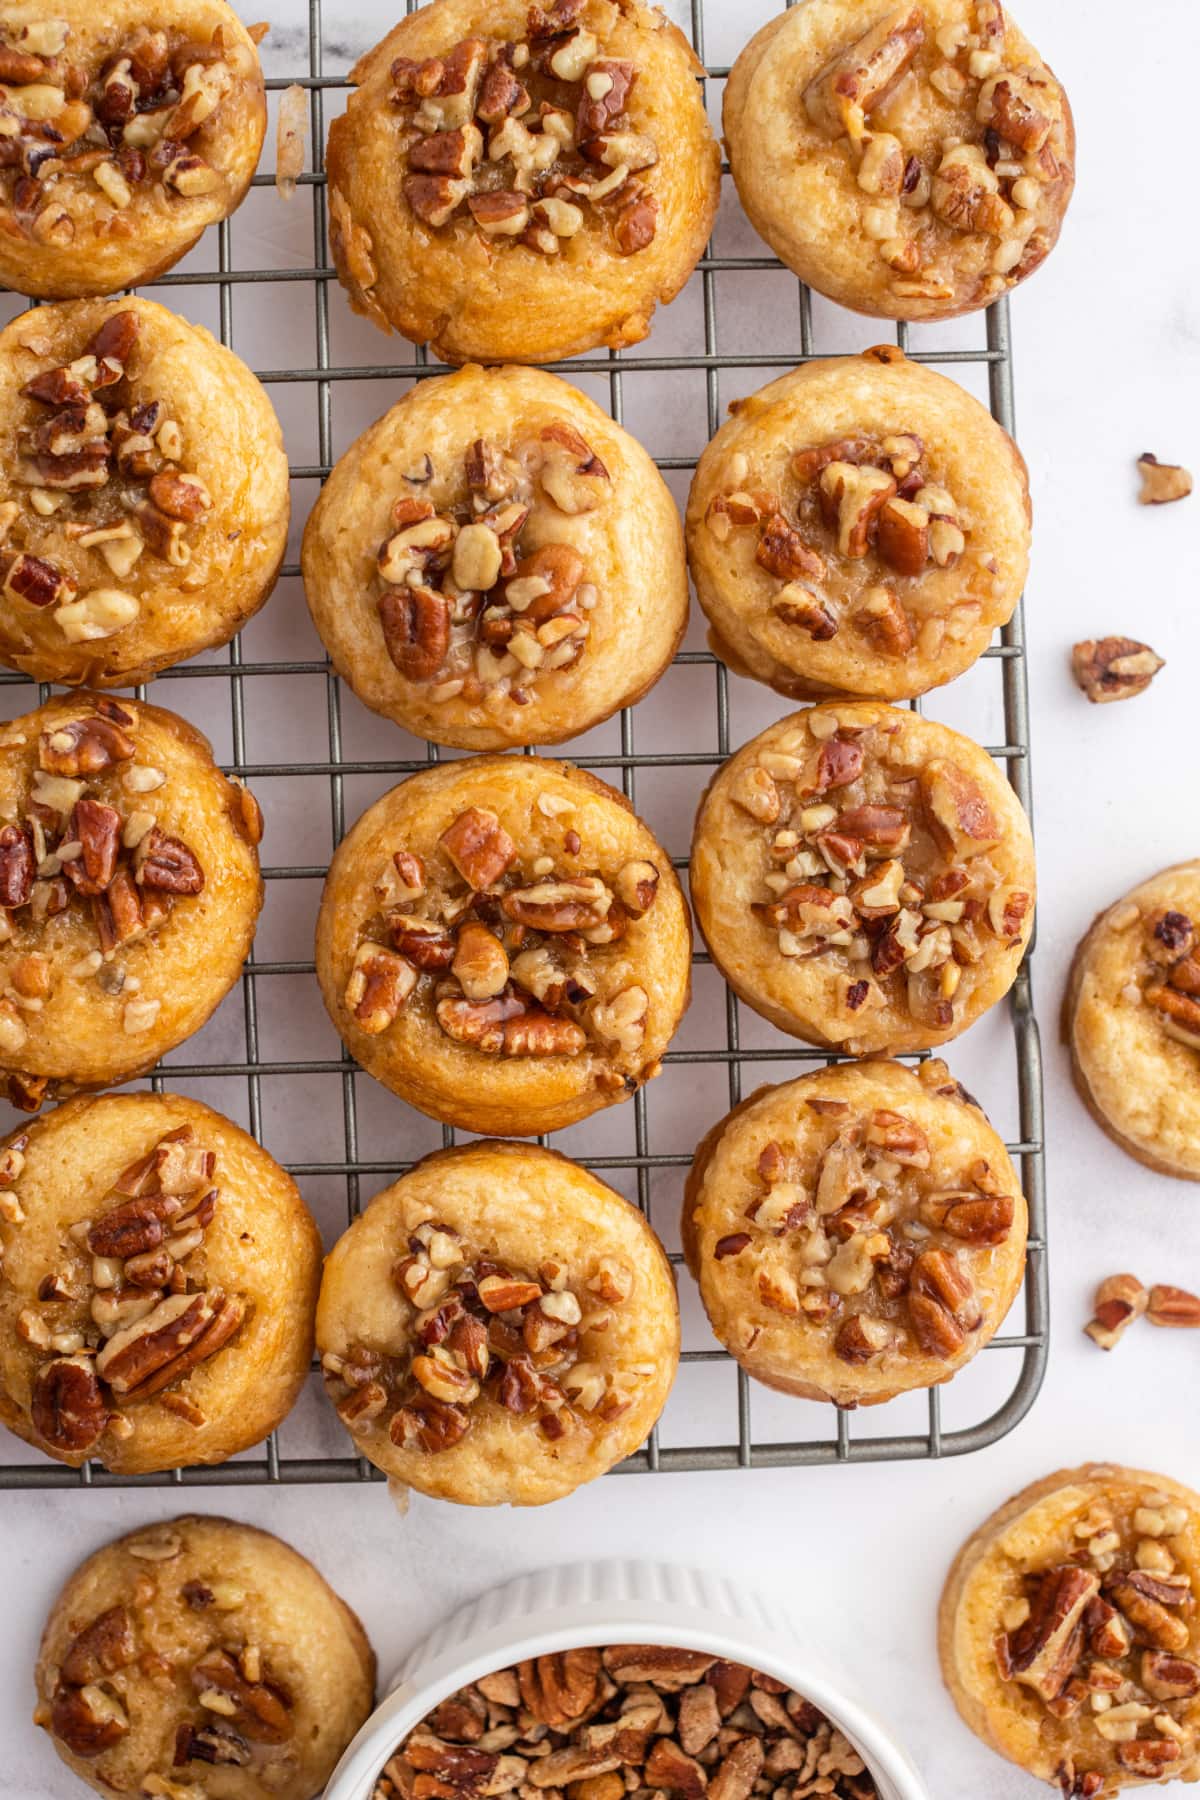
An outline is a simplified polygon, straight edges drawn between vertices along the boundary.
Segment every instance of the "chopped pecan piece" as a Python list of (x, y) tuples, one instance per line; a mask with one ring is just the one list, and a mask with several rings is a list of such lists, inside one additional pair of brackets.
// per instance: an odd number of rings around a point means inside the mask
[(197, 1694), (213, 1691), (227, 1697), (234, 1709), (225, 1716), (233, 1727), (254, 1743), (284, 1744), (294, 1733), (291, 1700), (282, 1690), (263, 1680), (248, 1681), (232, 1654), (214, 1648), (193, 1666), (191, 1680)]
[(1072, 666), (1076, 681), (1089, 700), (1094, 703), (1107, 703), (1135, 696), (1146, 690), (1165, 662), (1149, 646), (1125, 637), (1109, 637), (1099, 640), (1085, 640), (1075, 644), (1072, 651)]
[(418, 1447), (430, 1454), (437, 1454), (453, 1446), (466, 1434), (470, 1426), (470, 1415), (459, 1405), (442, 1403), (430, 1395), (397, 1409), (389, 1425), (389, 1436), (394, 1443), (403, 1448)]
[(446, 175), (410, 174), (404, 178), (402, 188), (404, 196), (414, 214), (425, 223), (435, 228), (447, 223), (467, 195), (467, 182)]
[(205, 1293), (172, 1295), (158, 1303), (151, 1312), (111, 1337), (97, 1356), (96, 1371), (117, 1395), (153, 1392), (174, 1378), (173, 1364), (205, 1334), (218, 1314), (220, 1297)]
[(1053, 120), (1043, 108), (1047, 90), (1045, 83), (1021, 72), (1009, 70), (985, 81), (980, 92), (976, 115), (979, 122), (996, 130), (1001, 138), (1022, 152), (1035, 154), (1043, 149), (1051, 133)]
[(1173, 502), (1188, 496), (1192, 492), (1193, 484), (1191, 473), (1181, 466), (1161, 463), (1148, 451), (1138, 458), (1138, 467), (1143, 479), (1138, 501), (1146, 506)]
[(90, 1225), (85, 1240), (92, 1255), (108, 1259), (121, 1260), (154, 1251), (163, 1243), (175, 1218), (184, 1208), (180, 1197), (163, 1193), (148, 1193), (125, 1201), (109, 1209)]
[(576, 124), (579, 138), (583, 141), (605, 131), (624, 113), (630, 92), (637, 78), (637, 71), (634, 64), (624, 59), (605, 58), (591, 62), (586, 71), (578, 107)]
[(946, 852), (960, 859), (968, 859), (995, 847), (1000, 835), (995, 816), (977, 783), (955, 764), (945, 759), (932, 759), (922, 768), (920, 781), (932, 829)]
[(528, 1010), (527, 1002), (520, 996), (510, 991), (485, 1001), (473, 1001), (448, 995), (438, 1001), (435, 1010), (439, 1027), (453, 1040), (485, 1053), (498, 1055), (504, 1049), (506, 1028), (512, 1022), (522, 1017)]
[(60, 1684), (55, 1691), (51, 1705), (50, 1727), (52, 1734), (77, 1756), (84, 1759), (96, 1757), (119, 1742), (129, 1730), (129, 1719), (121, 1702), (106, 1689), (92, 1683), (82, 1688)]
[(1001, 1244), (1008, 1238), (1015, 1215), (1015, 1202), (1012, 1197), (998, 1196), (990, 1197), (964, 1193), (932, 1195), (921, 1204), (920, 1215), (924, 1221), (964, 1242), (977, 1246)]
[(440, 971), (450, 967), (455, 955), (455, 938), (436, 922), (416, 916), (395, 912), (387, 916), (387, 926), (395, 949), (417, 968), (426, 971)]
[(379, 1035), (391, 1026), (417, 982), (417, 972), (404, 958), (375, 943), (367, 942), (359, 945), (344, 995), (344, 1004), (353, 1014), (360, 1027), (371, 1035)]
[(776, 513), (762, 523), (755, 560), (770, 573), (786, 581), (819, 582), (826, 573), (824, 561), (789, 524), (781, 513)]
[(882, 1352), (890, 1343), (890, 1332), (886, 1324), (867, 1315), (853, 1315), (840, 1326), (834, 1341), (834, 1353), (841, 1360), (852, 1365), (863, 1365)]
[(861, 775), (864, 764), (864, 750), (860, 743), (837, 734), (823, 742), (819, 755), (814, 793), (823, 794), (833, 789), (850, 785)]
[(822, 70), (803, 94), (805, 108), (812, 123), (836, 138), (848, 132), (852, 137), (860, 137), (866, 116), (889, 94), (909, 68), (924, 41), (924, 16), (920, 5), (906, 4), (896, 7)]
[(31, 897), (36, 871), (36, 864), (31, 835), (26, 827), (9, 824), (0, 828), (0, 907), (13, 908), (26, 904)]
[(1189, 1625), (1171, 1608), (1181, 1606), (1190, 1596), (1190, 1584), (1186, 1576), (1182, 1578), (1158, 1575), (1138, 1569), (1122, 1573), (1115, 1573), (1105, 1580), (1105, 1593), (1124, 1615), (1141, 1643), (1179, 1655), (1188, 1649), (1191, 1639)]
[(1146, 1312), (1149, 1297), (1142, 1283), (1132, 1274), (1118, 1274), (1102, 1280), (1096, 1292), (1093, 1319), (1084, 1329), (1100, 1348), (1111, 1351), (1129, 1325)]
[(81, 1688), (128, 1665), (136, 1654), (136, 1643), (129, 1613), (123, 1604), (116, 1604), (98, 1615), (72, 1640), (62, 1660), (60, 1671), (63, 1681)]
[(74, 778), (93, 776), (134, 757), (136, 749), (133, 739), (115, 722), (96, 713), (69, 721), (41, 734), (38, 747), (40, 768), (54, 775)]
[(910, 652), (915, 641), (909, 617), (898, 597), (891, 589), (881, 586), (869, 589), (863, 596), (863, 603), (854, 616), (854, 622), (862, 634), (886, 655), (903, 656)]
[(502, 896), (501, 907), (506, 917), (516, 923), (538, 931), (555, 933), (593, 930), (602, 925), (609, 914), (613, 900), (612, 893), (598, 876), (581, 876), (558, 881), (548, 880), (510, 891)]
[(815, 642), (831, 640), (838, 633), (838, 622), (828, 605), (799, 583), (793, 582), (781, 589), (772, 602), (772, 611), (785, 623), (807, 631)]
[(839, 553), (845, 558), (860, 559), (866, 556), (882, 507), (897, 491), (897, 483), (891, 475), (868, 465), (834, 462), (823, 470), (819, 479), (819, 494), (823, 512), (831, 526), (837, 530)]
[(1159, 1284), (1151, 1288), (1146, 1308), (1149, 1321), (1156, 1326), (1180, 1328), (1200, 1328), (1200, 1297), (1178, 1287)]
[(617, 211), (613, 229), (617, 246), (622, 255), (634, 255), (647, 247), (656, 235), (659, 202), (656, 195), (643, 188), (637, 188)]
[(456, 870), (475, 892), (483, 891), (499, 881), (516, 859), (516, 846), (493, 812), (471, 806), (458, 815), (441, 835), (439, 842)]
[(81, 895), (94, 896), (102, 893), (112, 880), (121, 846), (121, 816), (116, 809), (84, 796), (75, 805), (68, 828), (69, 838), (82, 844), (81, 855), (64, 864), (65, 873)]
[(69, 601), (76, 592), (76, 583), (50, 562), (27, 553), (17, 553), (6, 560), (3, 576), (3, 592), (39, 609)]
[(1116, 1758), (1122, 1767), (1137, 1776), (1150, 1780), (1162, 1780), (1183, 1757), (1184, 1747), (1176, 1738), (1136, 1739), (1116, 1745)]
[(926, 509), (894, 494), (885, 500), (878, 513), (877, 544), (879, 556), (902, 576), (915, 576), (921, 573), (928, 559), (930, 515)]
[(927, 1354), (945, 1358), (956, 1355), (966, 1344), (967, 1309), (975, 1294), (971, 1282), (951, 1252), (933, 1248), (918, 1256), (912, 1268), (907, 1302), (911, 1326), (920, 1346)]

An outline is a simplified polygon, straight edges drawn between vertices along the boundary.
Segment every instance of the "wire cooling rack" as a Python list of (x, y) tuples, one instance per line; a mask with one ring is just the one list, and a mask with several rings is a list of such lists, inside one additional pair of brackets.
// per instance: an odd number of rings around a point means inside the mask
[[(670, 1441), (675, 1395), (647, 1443), (615, 1471), (661, 1473), (921, 1459), (961, 1454), (991, 1445), (1013, 1428), (1033, 1404), (1045, 1371), (1048, 1325), (1041, 1063), (1028, 957), (1007, 1002), (1016, 1132), (1008, 1147), (1021, 1169), (1031, 1217), (1022, 1329), (1005, 1331), (988, 1346), (986, 1362), (1005, 1357), (1009, 1379), (983, 1383), (986, 1416), (944, 1426), (940, 1390), (912, 1397), (922, 1411), (910, 1431), (870, 1436), (863, 1421), (880, 1417), (788, 1400), (781, 1424), (775, 1396), (754, 1384), (713, 1341), (698, 1312), (689, 1276), (680, 1271), (686, 1333), (679, 1384), (720, 1392), (721, 1430), (692, 1422), (681, 1443)], [(300, 810), (328, 814), (330, 850), (375, 791), (439, 758), (432, 744), (405, 758), (355, 754), (339, 681), (324, 657), (256, 658), (238, 638), (225, 651), (163, 674), (153, 697), (185, 711), (209, 696), (197, 687), (177, 702), (169, 683), (216, 683), (228, 689), (227, 770), (259, 785), (267, 816), (266, 853), (273, 847), (271, 791), (281, 779), (303, 784)], [(718, 1041), (668, 1050), (661, 1081), (603, 1115), (597, 1150), (562, 1133), (554, 1141), (635, 1199), (683, 1263), (669, 1230), (696, 1138), (751, 1085), (834, 1059), (770, 1032), (722, 985), (708, 1016)], [(216, 1098), (262, 1141), (273, 1083), (336, 1089), (340, 1151), (298, 1161), (271, 1145), (301, 1186), (343, 1190), (322, 1222), (333, 1237), (373, 1193), (425, 1151), (458, 1139), (453, 1128), (433, 1126), (412, 1153), (372, 1154), (363, 1120), (365, 1091), (379, 1093), (347, 1055), (280, 1055), (271, 1020), (274, 990), (299, 978), (316, 991), (309, 957), (266, 958), (261, 929), (239, 987), (222, 1010), (241, 1004), (238, 1053), (198, 1061), (195, 1040), (149, 1078), (152, 1087), (208, 1092), (205, 1083), (244, 1083), (242, 1106)], [(343, 75), (325, 73), (321, 0), (307, 0), (308, 73), (268, 78), (268, 90), (303, 86), (310, 101), (310, 167), (298, 178), (313, 207), (310, 266), (240, 267), (233, 220), (216, 227), (216, 268), (183, 268), (153, 284), (167, 305), (183, 306), (180, 288), (215, 290), (220, 340), (239, 350), (234, 314), (257, 283), (302, 283), (312, 288), (315, 356), (310, 367), (257, 369), (269, 391), (301, 388), (315, 406), (315, 463), (291, 462), (297, 512), (335, 461), (334, 396), (347, 383), (396, 384), (443, 371), (423, 351), (401, 346), (399, 362), (352, 361), (335, 355), (336, 309), (346, 306), (329, 259), (323, 160), (327, 95), (349, 86)], [(718, 298), (739, 275), (783, 271), (770, 256), (718, 254), (711, 243), (695, 274), (697, 349), (691, 354), (601, 353), (560, 365), (563, 375), (604, 395), (614, 420), (624, 423), (631, 384), (681, 374), (703, 392), (703, 432), (687, 454), (657, 458), (665, 474), (688, 471), (721, 421), (721, 376), (750, 370), (738, 392), (817, 354), (812, 294), (794, 284), (798, 341), (731, 355), (719, 353)], [(348, 1441), (323, 1398), (313, 1392), (265, 1444), (219, 1467), (193, 1467), (147, 1476), (118, 1476), (92, 1463), (74, 1471), (36, 1457), (0, 1466), (0, 1489), (336, 1483), (383, 1480), (363, 1458), (345, 1453)], [(621, 713), (603, 750), (564, 748), (644, 807), (646, 785), (663, 776), (680, 781), (678, 810), (690, 816), (714, 768), (751, 732), (736, 729), (733, 682), (707, 649), (684, 649), (673, 668), (688, 671), (691, 705), (704, 682), (714, 713), (703, 748), (638, 749), (650, 701)], [(305, 760), (263, 762), (253, 757), (247, 718), (260, 684), (293, 680), (296, 710), (307, 712), (314, 683), (323, 687), (325, 751)], [(1028, 812), (1031, 798), (1023, 609), (1019, 610), (980, 666), (999, 679), (1004, 742), (989, 746)], [(986, 342), (974, 348), (915, 348), (902, 324), (896, 341), (916, 359), (985, 370), (991, 411), (1012, 432), (1013, 382), (1008, 305), (1003, 299), (982, 315)], [(718, 1080), (710, 1112), (690, 1101), (688, 1140), (665, 1139), (653, 1096), (673, 1076), (705, 1092)], [(310, 925), (326, 860), (263, 865), (269, 902), (290, 883), (311, 897)], [(0, 673), (6, 715), (34, 704), (33, 685), (20, 675)], [(690, 0), (690, 36), (705, 63), (703, 0)], [(306, 1405), (318, 1428), (293, 1449), (293, 1421)], [(729, 71), (706, 63), (703, 80), (710, 96)], [(700, 951), (693, 975), (716, 981), (708, 956)], [(372, 419), (399, 396), (394, 384), (368, 412)], [(297, 563), (281, 571), (281, 587), (296, 586)], [(698, 1324), (692, 1348), (686, 1326), (689, 1302)], [(368, 779), (375, 787), (360, 801), (353, 789)], [(272, 187), (273, 176), (259, 173), (254, 188)], [(737, 205), (727, 182), (724, 207)]]

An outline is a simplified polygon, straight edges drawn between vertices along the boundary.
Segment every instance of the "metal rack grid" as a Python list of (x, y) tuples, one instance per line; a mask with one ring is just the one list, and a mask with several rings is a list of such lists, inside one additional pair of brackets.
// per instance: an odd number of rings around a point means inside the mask
[[(1024, 1328), (997, 1335), (987, 1351), (1020, 1351), (1017, 1377), (1003, 1402), (985, 1419), (960, 1429), (943, 1429), (939, 1389), (928, 1389), (926, 1430), (887, 1436), (854, 1436), (851, 1412), (795, 1402), (798, 1421), (813, 1433), (787, 1442), (755, 1439), (751, 1381), (738, 1368), (735, 1417), (725, 1442), (694, 1446), (661, 1445), (658, 1430), (613, 1473), (660, 1473), (923, 1459), (968, 1453), (995, 1443), (1017, 1425), (1037, 1398), (1048, 1356), (1048, 1306), (1041, 1058), (1028, 957), (1008, 998), (1017, 1078), (1018, 1137), (1007, 1146), (1020, 1168), (1030, 1211)], [(423, 760), (358, 760), (344, 753), (339, 680), (327, 660), (250, 660), (236, 638), (221, 660), (168, 670), (159, 680), (208, 678), (228, 682), (233, 759), (226, 770), (249, 780), (292, 775), (327, 779), (333, 842), (346, 831), (345, 780), (363, 774), (402, 777), (439, 758), (432, 744)], [(333, 459), (332, 390), (339, 381), (413, 379), (446, 372), (419, 347), (406, 363), (336, 365), (331, 356), (330, 287), (338, 304), (336, 273), (329, 258), (323, 161), (326, 91), (348, 88), (346, 77), (323, 73), (322, 0), (308, 0), (308, 73), (267, 79), (268, 90), (302, 86), (310, 99), (311, 169), (298, 179), (312, 196), (313, 261), (308, 269), (236, 267), (229, 219), (216, 228), (218, 268), (166, 274), (153, 287), (215, 286), (219, 291), (219, 338), (234, 348), (233, 293), (245, 283), (312, 282), (315, 296), (315, 363), (309, 368), (257, 370), (265, 385), (299, 383), (315, 391), (318, 461), (291, 467), (292, 480), (325, 479)], [(345, 1051), (338, 1060), (278, 1059), (263, 1055), (260, 1024), (273, 976), (314, 975), (312, 961), (264, 961), (252, 951), (242, 977), (246, 1052), (241, 1062), (173, 1062), (150, 1077), (155, 1090), (183, 1080), (240, 1075), (246, 1083), (250, 1131), (262, 1138), (264, 1077), (321, 1075), (340, 1078), (344, 1156), (284, 1164), (293, 1176), (344, 1178), (348, 1221), (360, 1211), (362, 1178), (390, 1177), (407, 1162), (366, 1160), (360, 1155), (355, 1063)], [(729, 271), (780, 271), (773, 256), (718, 256), (710, 243), (696, 270), (702, 288), (704, 352), (686, 357), (602, 352), (549, 367), (567, 377), (606, 376), (611, 417), (622, 423), (624, 383), (657, 372), (689, 371), (706, 385), (708, 437), (720, 424), (719, 372), (778, 367), (815, 357), (811, 294), (798, 282), (800, 351), (721, 355), (718, 350), (718, 276)], [(0, 1465), (0, 1489), (325, 1484), (384, 1480), (380, 1471), (355, 1455), (290, 1456), (273, 1433), (258, 1451), (223, 1465), (136, 1476), (115, 1475), (92, 1463), (76, 1471), (48, 1462)], [(268, 676), (321, 676), (326, 688), (328, 756), (301, 764), (252, 762), (247, 755), (246, 683)], [(706, 775), (732, 752), (727, 669), (709, 651), (682, 651), (675, 661), (711, 669), (716, 708), (717, 750), (640, 754), (635, 747), (635, 710), (620, 713), (618, 753), (582, 756), (587, 767), (603, 771), (636, 805), (639, 770), (692, 767)], [(984, 652), (1002, 681), (1005, 742), (986, 748), (1002, 763), (1026, 812), (1032, 808), (1023, 606), (1019, 606), (999, 642)], [(763, 1049), (742, 1046), (742, 1005), (727, 988), (724, 999), (725, 1043), (700, 1050), (668, 1050), (664, 1063), (724, 1065), (730, 1108), (740, 1102), (743, 1069), (765, 1074), (764, 1064), (826, 1064), (837, 1059), (797, 1043)], [(905, 324), (896, 326), (896, 340), (916, 361), (986, 365), (992, 415), (1011, 433), (1015, 419), (1008, 304), (1003, 298), (986, 311), (986, 348), (914, 351)], [(656, 1151), (644, 1088), (631, 1101), (634, 1149), (626, 1155), (584, 1155), (589, 1168), (633, 1174), (639, 1206), (649, 1217), (651, 1172), (689, 1166), (691, 1156)], [(729, 69), (705, 63), (703, 0), (689, 0), (692, 42), (704, 67), (703, 85), (724, 79)], [(267, 883), (324, 877), (324, 865), (265, 865)], [(682, 1365), (731, 1363), (723, 1348), (684, 1349)], [(662, 470), (693, 470), (697, 455), (658, 458)], [(0, 687), (30, 685), (24, 676), (0, 672)], [(259, 172), (253, 186), (272, 187), (273, 176)], [(457, 1141), (454, 1128), (442, 1127), (444, 1145)], [(280, 577), (299, 576), (298, 564), (286, 564)]]

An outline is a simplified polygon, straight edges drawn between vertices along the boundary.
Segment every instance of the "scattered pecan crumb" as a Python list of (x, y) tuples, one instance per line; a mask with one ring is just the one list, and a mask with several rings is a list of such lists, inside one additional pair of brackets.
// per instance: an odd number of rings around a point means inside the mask
[(1192, 492), (1193, 482), (1190, 472), (1181, 466), (1162, 463), (1151, 453), (1145, 452), (1138, 458), (1138, 467), (1142, 480), (1139, 502), (1144, 505), (1158, 505), (1173, 502), (1186, 497)]
[(1090, 702), (1103, 704), (1135, 696), (1146, 690), (1165, 662), (1149, 646), (1129, 638), (1113, 636), (1097, 640), (1086, 640), (1073, 645), (1072, 666), (1076, 681)]

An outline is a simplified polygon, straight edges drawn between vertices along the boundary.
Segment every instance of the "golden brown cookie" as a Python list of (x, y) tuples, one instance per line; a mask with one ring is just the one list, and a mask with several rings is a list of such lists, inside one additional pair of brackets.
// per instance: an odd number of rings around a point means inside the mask
[(1177, 864), (1146, 880), (1098, 916), (1076, 951), (1064, 1005), (1063, 1024), (1077, 1090), (1098, 1122), (1122, 1148), (1155, 1171), (1200, 1181), (1200, 1101), (1196, 1077), (1200, 1064), (1200, 861)]
[(130, 686), (200, 651), (226, 643), (263, 604), (274, 583), (286, 543), (289, 513), (288, 469), (279, 424), (264, 389), (246, 366), (205, 331), (150, 301), (131, 297), (120, 301), (77, 301), (31, 309), (0, 333), (0, 659), (44, 681)]
[(670, 302), (687, 281), (706, 243), (718, 205), (720, 160), (697, 82), (701, 67), (683, 35), (660, 11), (629, 0), (556, 0), (547, 10), (522, 0), (436, 0), (400, 22), (349, 74), (355, 90), (328, 140), (331, 251), (352, 305), (384, 329), (393, 328), (451, 362), (548, 362), (602, 345), (617, 348), (644, 339), (656, 304)]
[(738, 193), (753, 224), (784, 262), (816, 290), (857, 311), (900, 319), (944, 318), (984, 307), (1034, 272), (1055, 245), (1073, 186), (1075, 141), (1071, 109), (1061, 86), (997, 0), (808, 0), (765, 25), (739, 54), (724, 91), (724, 131)]
[(1054, 1474), (1029, 1486), (987, 1519), (959, 1552), (946, 1583), (939, 1612), (939, 1648), (944, 1679), (963, 1720), (989, 1746), (1073, 1800), (1108, 1800), (1127, 1786), (1200, 1779), (1200, 1633), (1193, 1590), (1200, 1575), (1200, 1495), (1170, 1478), (1097, 1462)]
[(0, 1066), (9, 1099), (27, 1111), (81, 1087), (117, 1085), (142, 1072), (203, 1025), (236, 980), (253, 936), (263, 894), (256, 847), (262, 818), (252, 795), (218, 771), (204, 736), (173, 713), (145, 704), (84, 692), (58, 697), (0, 728), (0, 1037)]
[(306, 591), (315, 623), (340, 673), (365, 703), (419, 736), (463, 748), (488, 749), (555, 742), (581, 733), (644, 694), (668, 665), (686, 626), (688, 595), (681, 531), (673, 499), (648, 454), (593, 402), (558, 377), (537, 370), (469, 368), (418, 384), (344, 454), (329, 477), (306, 528), (302, 557)]
[(482, 756), (442, 764), (408, 778), (368, 809), (339, 846), (327, 876), (317, 928), (316, 966), (326, 1007), (347, 1046), (367, 1071), (422, 1111), (468, 1130), (526, 1136), (561, 1128), (629, 1096), (655, 1075), (689, 998), (691, 933), (687, 906), (667, 854), (617, 791), (573, 765), (541, 758)]
[(718, 967), (741, 998), (780, 1028), (813, 1043), (857, 1055), (906, 1052), (942, 1044), (963, 1031), (1009, 991), (1032, 930), (1035, 874), (1029, 822), (999, 768), (977, 744), (942, 724), (870, 701), (813, 706), (773, 725), (741, 749), (717, 773), (700, 807), (693, 841), (690, 892), (698, 923)]
[(35, 1722), (47, 1730), (60, 1757), (80, 1778), (105, 1796), (134, 1793), (171, 1800), (202, 1794), (214, 1800), (308, 1800), (321, 1789), (374, 1703), (375, 1659), (360, 1622), (306, 1558), (270, 1533), (219, 1517), (189, 1515), (134, 1531), (100, 1548), (75, 1571), (57, 1598), (43, 1633), (36, 1669), (38, 1700)]
[(431, 1155), (375, 1198), (334, 1247), (326, 1263), (319, 1304), (317, 1340), (328, 1392), (360, 1452), (390, 1475), (429, 1495), (471, 1505), (537, 1505), (565, 1496), (640, 1447), (663, 1408), (678, 1364), (680, 1329), (673, 1273), (657, 1237), (639, 1210), (574, 1162), (542, 1148), (485, 1140)]
[(209, 225), (231, 214), (242, 201), (258, 161), (266, 125), (264, 84), (254, 39), (224, 0), (113, 0), (99, 8), (84, 0), (7, 0), (0, 24), (0, 135), (10, 150), (0, 167), (0, 282), (28, 296), (56, 298), (102, 295), (152, 281), (179, 260)]
[(808, 363), (740, 402), (699, 460), (688, 503), (688, 557), (700, 602), (711, 620), (713, 648), (734, 668), (800, 700), (838, 693), (891, 699), (915, 696), (951, 680), (972, 664), (1017, 606), (1028, 565), (1031, 517), (1026, 466), (1014, 443), (978, 402), (959, 386), (889, 345), (861, 356)]
[(320, 1235), (294, 1184), (269, 1154), (235, 1124), (198, 1102), (173, 1095), (78, 1096), (9, 1138), (1, 1150), (0, 1386), (5, 1422), (41, 1450), (74, 1466), (94, 1457), (115, 1471), (132, 1474), (224, 1460), (264, 1438), (290, 1410), (309, 1370), (321, 1253)]
[(757, 1092), (714, 1126), (701, 1143), (687, 1181), (681, 1228), (685, 1254), (714, 1331), (748, 1374), (785, 1392), (849, 1407), (877, 1403), (949, 1380), (993, 1337), (1019, 1290), (1024, 1271), (1028, 1210), (1006, 1148), (976, 1104), (938, 1059), (913, 1069), (891, 1061), (836, 1065)]

